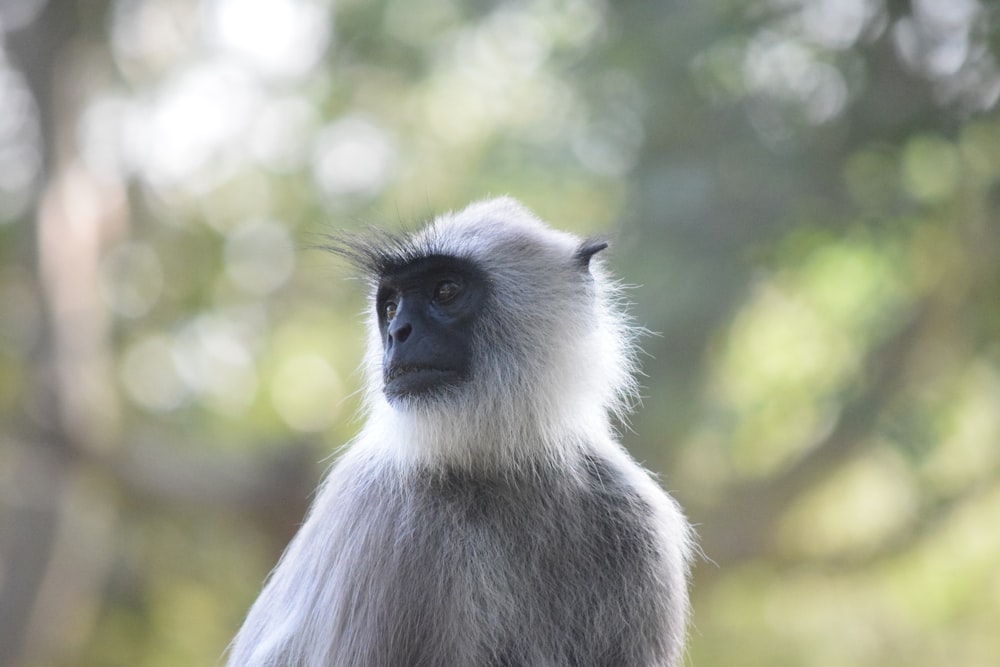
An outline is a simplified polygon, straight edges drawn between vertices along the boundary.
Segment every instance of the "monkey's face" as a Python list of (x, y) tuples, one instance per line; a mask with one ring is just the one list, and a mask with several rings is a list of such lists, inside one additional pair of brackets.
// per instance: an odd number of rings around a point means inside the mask
[(468, 379), (472, 367), (473, 347), (472, 327), (482, 311), (488, 290), (487, 281), (474, 264), (460, 258), (432, 255), (395, 267), (381, 276), (376, 297), (376, 305), (383, 350), (382, 362), (383, 391), (392, 404), (403, 404), (413, 399), (427, 399), (453, 391)]

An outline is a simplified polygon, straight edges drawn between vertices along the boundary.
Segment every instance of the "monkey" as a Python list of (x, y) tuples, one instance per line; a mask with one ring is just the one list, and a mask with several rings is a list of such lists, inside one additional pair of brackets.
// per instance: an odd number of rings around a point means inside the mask
[(553, 666), (675, 667), (681, 662), (689, 613), (688, 582), (694, 535), (678, 504), (619, 443), (618, 427), (636, 402), (637, 330), (623, 305), (622, 289), (597, 256), (609, 243), (552, 229), (511, 197), (474, 202), (461, 211), (442, 214), (417, 231), (368, 233), (335, 240), (328, 248), (353, 263), (369, 283), (368, 346), (363, 359), (365, 423), (325, 476), (304, 523), (280, 559), (229, 648), (228, 666), (236, 667)]

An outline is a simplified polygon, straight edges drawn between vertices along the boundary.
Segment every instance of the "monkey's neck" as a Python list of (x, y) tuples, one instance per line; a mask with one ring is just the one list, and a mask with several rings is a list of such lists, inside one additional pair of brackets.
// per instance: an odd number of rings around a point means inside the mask
[(528, 467), (547, 461), (556, 466), (598, 449), (615, 446), (608, 418), (579, 423), (569, 427), (564, 423), (555, 428), (540, 428), (523, 414), (502, 420), (468, 417), (462, 414), (435, 413), (431, 411), (404, 411), (385, 406), (378, 415), (373, 415), (358, 439), (358, 445), (377, 448), (403, 467), (421, 466), (500, 470)]

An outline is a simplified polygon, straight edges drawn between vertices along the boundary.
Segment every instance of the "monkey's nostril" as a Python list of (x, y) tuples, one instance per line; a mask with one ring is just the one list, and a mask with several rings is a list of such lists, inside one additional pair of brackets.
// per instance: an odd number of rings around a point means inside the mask
[(393, 332), (391, 332), (392, 337), (399, 343), (404, 343), (409, 337), (412, 332), (412, 327), (410, 324), (406, 324), (401, 326)]

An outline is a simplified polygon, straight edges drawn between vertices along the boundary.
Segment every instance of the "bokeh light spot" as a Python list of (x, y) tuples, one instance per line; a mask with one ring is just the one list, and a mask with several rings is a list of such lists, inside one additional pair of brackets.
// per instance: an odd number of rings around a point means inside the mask
[(904, 184), (908, 192), (917, 199), (929, 203), (937, 202), (947, 198), (953, 194), (959, 183), (961, 163), (957, 150), (950, 142), (943, 138), (930, 135), (923, 135), (915, 138), (908, 142), (903, 155), (903, 176)]
[(271, 293), (286, 282), (294, 270), (295, 260), (291, 238), (286, 228), (281, 224), (271, 221), (256, 221), (242, 225), (230, 234), (225, 244), (225, 269), (228, 276), (238, 287), (252, 294), (262, 296)]
[(343, 395), (343, 383), (328, 361), (317, 355), (307, 354), (292, 357), (281, 365), (274, 377), (271, 392), (273, 405), (283, 420), (293, 429), (312, 432), (328, 428), (336, 420)]
[(222, 316), (214, 315), (205, 315), (197, 318), (182, 329), (177, 335), (173, 346), (172, 355), (180, 376), (191, 390), (202, 395), (207, 405), (219, 412), (232, 415), (245, 413), (255, 398), (258, 382), (253, 358), (235, 323)]
[(180, 407), (190, 395), (189, 389), (178, 373), (173, 360), (173, 343), (167, 335), (157, 334), (142, 339), (129, 346), (124, 353), (119, 368), (120, 380), (129, 398), (140, 407), (153, 412), (168, 412)]
[(313, 165), (316, 181), (330, 203), (335, 203), (338, 198), (349, 195), (371, 196), (377, 193), (390, 179), (397, 160), (396, 148), (390, 137), (370, 120), (357, 116), (351, 116), (334, 122), (323, 131), (317, 141)]

